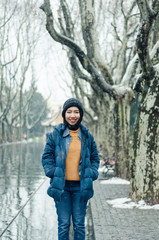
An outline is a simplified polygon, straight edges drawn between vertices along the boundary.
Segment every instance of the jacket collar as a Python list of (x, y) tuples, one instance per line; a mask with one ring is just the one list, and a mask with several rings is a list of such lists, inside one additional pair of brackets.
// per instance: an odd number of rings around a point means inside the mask
[[(56, 127), (54, 128), (58, 131), (59, 131), (62, 136), (65, 137), (69, 135), (69, 131), (68, 126), (67, 128), (64, 124), (60, 124)], [(82, 124), (80, 124), (80, 128), (79, 135), (80, 141), (82, 137), (82, 134), (87, 135), (88, 135), (88, 129)]]
[[(63, 133), (63, 137), (67, 137), (69, 134), (70, 136), (69, 129), (67, 126)], [(79, 127), (79, 134), (78, 134), (80, 141), (81, 139), (81, 129)]]

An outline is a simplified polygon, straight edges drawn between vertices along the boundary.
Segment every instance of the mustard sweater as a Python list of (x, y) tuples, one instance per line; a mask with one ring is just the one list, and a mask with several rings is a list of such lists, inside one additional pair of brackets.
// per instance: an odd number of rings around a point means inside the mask
[(81, 143), (79, 139), (78, 138), (79, 129), (75, 131), (73, 131), (69, 130), (69, 132), (72, 138), (71, 137), (71, 142), (69, 147), (68, 154), (66, 159), (65, 172), (65, 178), (66, 180), (70, 180), (79, 181), (80, 180), (79, 171), (79, 166), (81, 155)]

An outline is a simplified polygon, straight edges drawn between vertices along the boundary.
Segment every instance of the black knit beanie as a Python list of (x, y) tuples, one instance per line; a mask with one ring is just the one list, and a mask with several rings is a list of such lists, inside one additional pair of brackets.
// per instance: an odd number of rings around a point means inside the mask
[[(62, 112), (62, 116), (64, 120), (64, 124), (69, 127), (70, 130), (76, 130), (78, 129), (83, 117), (83, 111), (84, 113), (82, 104), (78, 99), (72, 98), (69, 99), (64, 103)], [(65, 113), (68, 108), (73, 107), (73, 106), (77, 107), (79, 109), (80, 113), (80, 118), (78, 122), (74, 125), (73, 126), (68, 124), (66, 120), (65, 119)]]

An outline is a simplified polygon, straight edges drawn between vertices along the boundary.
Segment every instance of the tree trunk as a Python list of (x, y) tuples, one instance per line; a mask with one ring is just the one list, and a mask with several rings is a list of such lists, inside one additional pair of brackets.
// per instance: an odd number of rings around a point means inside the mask
[(134, 141), (134, 156), (132, 162), (132, 176), (130, 194), (133, 200), (137, 201), (142, 199), (153, 204), (155, 203), (159, 203), (159, 75), (156, 74), (147, 93), (144, 94), (142, 98), (140, 103), (139, 110), (136, 127), (135, 126)]
[(159, 203), (159, 161), (158, 163), (159, 155), (159, 74), (157, 69), (158, 68), (154, 66), (149, 54), (149, 46), (148, 42), (151, 28), (153, 22), (157, 16), (157, 12), (153, 11), (150, 7), (148, 1), (136, 0), (141, 14), (142, 19), (142, 23), (139, 29), (139, 33), (137, 37), (137, 50), (142, 70), (142, 76), (138, 82), (139, 88), (137, 88), (140, 95), (138, 112), (136, 124), (134, 133), (133, 148), (133, 153), (131, 167), (131, 175), (130, 196), (134, 201), (138, 201), (142, 199), (151, 204)]
[(13, 128), (11, 124), (9, 125), (8, 126), (8, 137), (9, 141), (11, 141), (12, 143), (13, 139)]
[(2, 121), (1, 125), (2, 135), (2, 141), (6, 142), (4, 141), (6, 141), (5, 129), (5, 125), (3, 121)]
[(125, 96), (125, 98), (119, 99), (118, 103), (116, 103), (114, 107), (115, 117), (115, 133), (116, 131), (115, 140), (115, 148), (116, 162), (115, 175), (125, 179), (129, 179), (130, 178), (129, 173), (129, 145), (130, 121), (130, 101), (129, 94), (128, 92)]

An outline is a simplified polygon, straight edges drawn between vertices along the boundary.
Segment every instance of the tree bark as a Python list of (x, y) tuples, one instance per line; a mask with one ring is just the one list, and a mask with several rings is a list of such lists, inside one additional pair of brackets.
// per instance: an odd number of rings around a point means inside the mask
[(116, 134), (115, 138), (116, 154), (116, 169), (115, 167), (116, 176), (120, 177), (124, 179), (130, 179), (129, 168), (130, 167), (129, 164), (130, 160), (129, 159), (129, 153), (130, 143), (129, 145), (130, 139), (129, 141), (130, 133), (130, 110), (131, 102), (129, 96), (129, 94), (126, 94), (125, 98), (119, 99), (119, 102), (115, 104), (115, 120)]
[(134, 201), (138, 201), (142, 199), (152, 204), (159, 203), (159, 139), (159, 73), (155, 69), (150, 58), (148, 41), (150, 32), (152, 25), (157, 13), (152, 10), (149, 6), (147, 1), (142, 1), (138, 0), (137, 2), (142, 18), (142, 22), (137, 39), (137, 49), (142, 70), (142, 78), (140, 84), (140, 101), (138, 114), (135, 128), (133, 144), (133, 154), (131, 168), (131, 180), (130, 195)]

